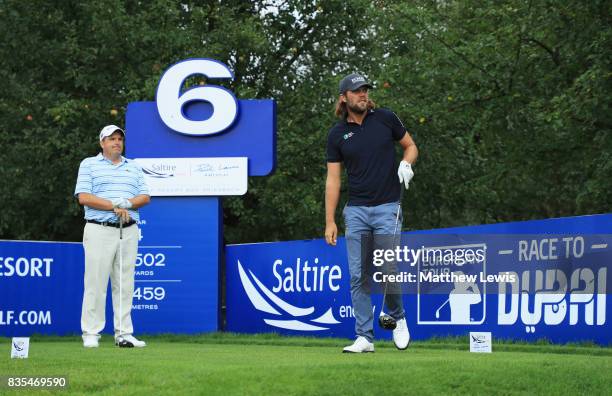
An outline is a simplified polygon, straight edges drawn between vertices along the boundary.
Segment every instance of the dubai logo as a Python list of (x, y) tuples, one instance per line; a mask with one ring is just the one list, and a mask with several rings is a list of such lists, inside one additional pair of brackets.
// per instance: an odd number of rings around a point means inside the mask
[(255, 276), (251, 270), (245, 271), (239, 260), (237, 262), (240, 278), (243, 288), (254, 307), (257, 310), (273, 316), (263, 319), (265, 323), (271, 326), (283, 329), (301, 331), (317, 331), (330, 330), (327, 326), (341, 323), (334, 317), (331, 306), (321, 315), (315, 314), (315, 306), (303, 308), (292, 305), (280, 298), (269, 289)]

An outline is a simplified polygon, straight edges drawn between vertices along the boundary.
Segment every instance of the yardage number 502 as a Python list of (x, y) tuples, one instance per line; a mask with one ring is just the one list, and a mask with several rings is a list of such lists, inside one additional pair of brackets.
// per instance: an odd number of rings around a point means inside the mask
[(135, 266), (138, 267), (143, 265), (146, 267), (163, 267), (166, 265), (165, 262), (166, 257), (164, 253), (147, 253), (143, 254), (138, 252), (136, 259)]

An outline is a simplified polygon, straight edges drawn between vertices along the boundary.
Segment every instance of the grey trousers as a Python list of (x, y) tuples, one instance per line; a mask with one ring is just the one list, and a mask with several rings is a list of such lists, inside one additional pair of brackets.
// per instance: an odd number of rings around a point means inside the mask
[[(373, 327), (373, 316), (371, 298), (371, 290), (368, 278), (364, 272), (362, 257), (362, 241), (364, 236), (372, 236), (375, 245), (390, 245), (386, 248), (393, 248), (394, 232), (400, 234), (402, 218), (401, 211), (396, 230), (396, 220), (399, 203), (395, 202), (371, 207), (361, 206), (346, 206), (343, 212), (345, 221), (346, 229), (345, 235), (350, 276), (350, 289), (355, 319), (355, 331), (358, 336), (363, 336), (371, 342), (374, 338)], [(388, 309), (387, 313), (397, 320), (405, 317), (401, 292), (392, 292), (388, 290), (385, 301)]]

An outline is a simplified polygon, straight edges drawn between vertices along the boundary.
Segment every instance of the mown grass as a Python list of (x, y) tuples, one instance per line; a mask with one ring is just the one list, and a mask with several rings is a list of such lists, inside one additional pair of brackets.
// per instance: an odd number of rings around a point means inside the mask
[[(314, 395), (447, 394), (607, 394), (612, 387), (612, 349), (588, 345), (564, 346), (541, 344), (494, 343), (492, 354), (472, 354), (468, 352), (467, 338), (448, 338), (413, 343), (407, 351), (398, 351), (388, 342), (377, 342), (375, 354), (351, 355), (339, 353), (347, 340), (333, 339), (216, 333), (196, 336), (171, 335), (147, 337), (148, 347), (141, 349), (121, 349), (114, 347), (110, 336), (104, 337), (98, 349), (83, 349), (79, 337), (32, 337), (30, 357), (24, 360), (10, 359), (10, 343), (8, 338), (0, 338), (0, 376), (39, 376), (62, 375), (68, 377), (68, 389), (56, 392), (62, 394), (140, 395), (167, 394), (310, 394)], [(27, 393), (46, 394), (55, 392), (47, 390), (28, 390)], [(25, 394), (23, 390), (14, 394)]]

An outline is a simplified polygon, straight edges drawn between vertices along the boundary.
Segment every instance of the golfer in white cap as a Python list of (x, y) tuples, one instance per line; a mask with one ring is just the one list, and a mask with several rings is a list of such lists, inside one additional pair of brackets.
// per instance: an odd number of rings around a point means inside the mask
[(83, 239), (85, 258), (84, 292), (81, 321), (83, 344), (87, 348), (97, 347), (101, 332), (105, 326), (105, 316), (106, 294), (109, 278), (111, 282), (114, 319), (115, 344), (121, 347), (145, 347), (145, 342), (134, 338), (131, 316), (132, 298), (134, 290), (134, 272), (138, 246), (139, 234), (138, 224), (139, 218), (138, 208), (150, 203), (149, 191), (145, 182), (142, 170), (135, 162), (122, 156), (124, 147), (125, 133), (122, 129), (114, 125), (108, 125), (99, 132), (99, 141), (102, 151), (97, 156), (84, 159), (80, 165), (75, 192), (79, 202), (85, 209), (85, 225)]

